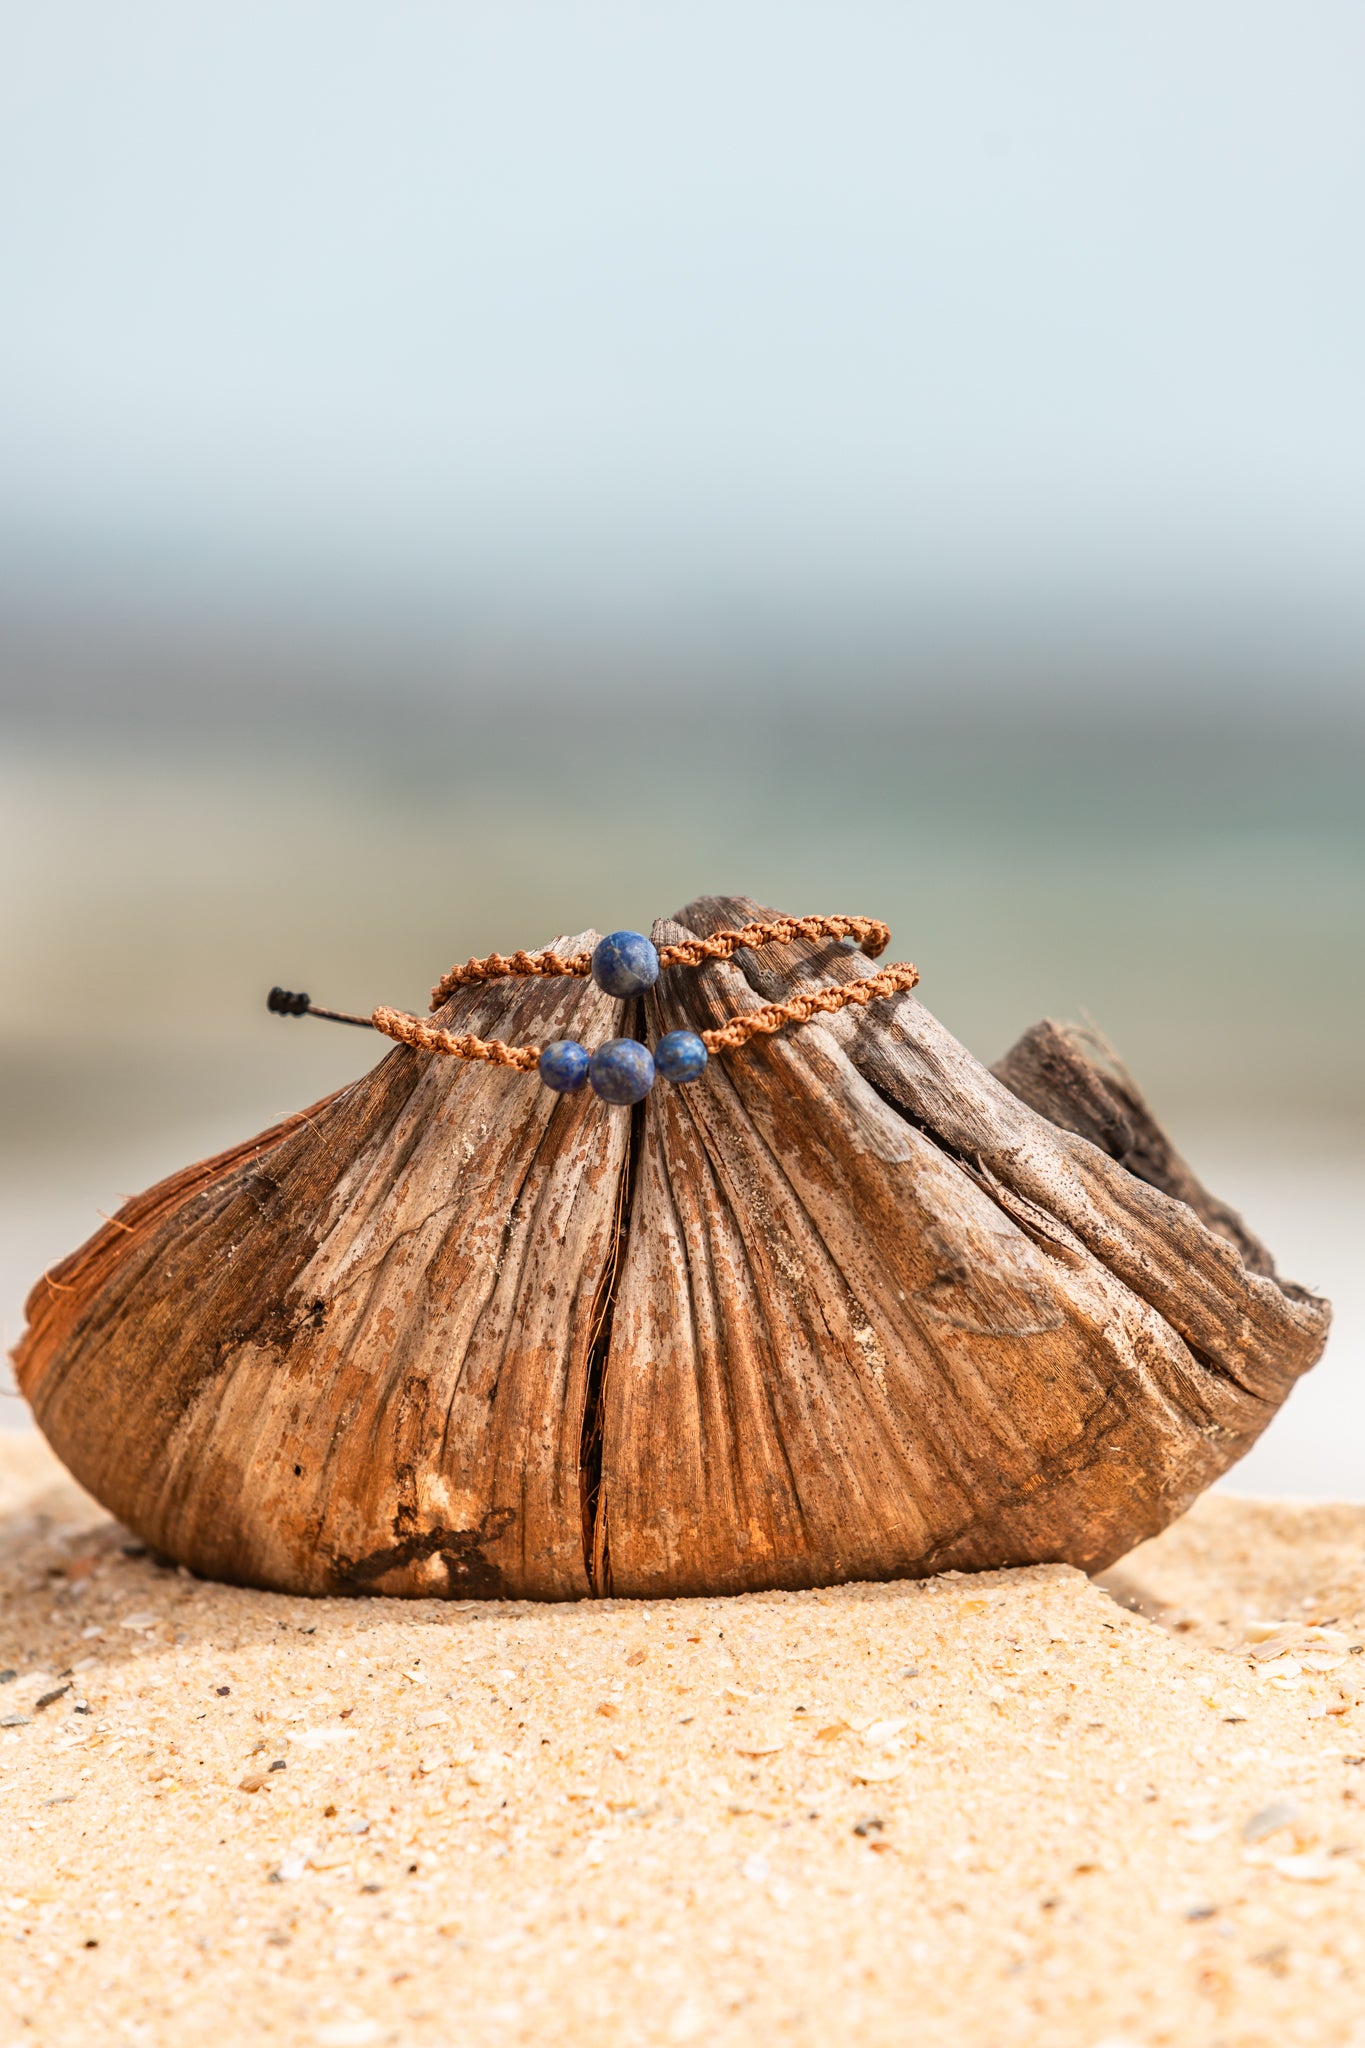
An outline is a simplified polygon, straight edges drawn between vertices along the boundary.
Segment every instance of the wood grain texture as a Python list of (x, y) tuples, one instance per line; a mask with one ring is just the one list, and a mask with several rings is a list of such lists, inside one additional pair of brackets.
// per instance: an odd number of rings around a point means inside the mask
[(1029, 1029), (990, 1070), (1011, 1092), (1053, 1124), (1086, 1138), (1138, 1178), (1187, 1204), (1210, 1229), (1234, 1245), (1249, 1271), (1273, 1277), (1275, 1264), (1267, 1248), (1249, 1231), (1240, 1216), (1206, 1189), (1160, 1128), (1135, 1081), (1109, 1045), (1094, 1030), (1047, 1019)]
[[(577, 1597), (587, 1591), (580, 1490), (580, 1437), (591, 1343), (611, 1262), (628, 1125), (586, 1094), (561, 1101), (522, 1074), (399, 1050), (307, 1117), (176, 1182), (144, 1199), (145, 1223), (127, 1211), (33, 1293), (17, 1370), (38, 1422), (77, 1478), (152, 1545), (208, 1576), (296, 1590)], [(509, 983), (456, 995), (438, 1016), (448, 1027), (519, 1039), (567, 1033), (595, 1040), (618, 1030), (623, 1008), (587, 982)], [(81, 1286), (81, 1261), (100, 1270), (93, 1296)]]
[[(634, 1113), (548, 1092), (530, 1076), (401, 1049), (327, 1103), (141, 1197), (35, 1290), (16, 1363), (39, 1422), (79, 1479), (152, 1544), (206, 1574), (280, 1588), (549, 1598), (732, 1591), (1061, 1559), (1094, 1571), (1164, 1525), (1249, 1446), (1326, 1338), (1327, 1305), (1275, 1278), (1268, 1254), (1174, 1154), (1129, 1077), (1078, 1034), (1040, 1025), (991, 1074), (908, 995), (755, 1040), (682, 1089), (661, 1084)], [(635, 1014), (582, 981), (507, 982), (459, 992), (438, 1015), (449, 1028), (521, 1041), (707, 1028), (794, 991), (868, 971), (844, 945), (798, 941), (666, 973)], [(745, 898), (702, 898), (653, 931), (660, 944), (774, 914)]]

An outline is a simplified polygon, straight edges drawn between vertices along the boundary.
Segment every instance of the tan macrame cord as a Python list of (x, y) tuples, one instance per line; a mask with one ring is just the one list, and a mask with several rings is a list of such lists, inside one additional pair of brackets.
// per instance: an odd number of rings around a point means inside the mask
[(376, 1030), (417, 1050), (438, 1053), (473, 1061), (480, 1061), (530, 1072), (538, 1066), (540, 1047), (510, 1046), (499, 1040), (483, 1040), (471, 1034), (454, 1034), (419, 1017), (381, 1006), (372, 1012), (371, 1020)]
[(732, 1018), (725, 1025), (699, 1033), (710, 1055), (737, 1049), (756, 1036), (773, 1034), (789, 1023), (808, 1021), (813, 1015), (834, 1013), (848, 1006), (862, 1006), (878, 998), (911, 990), (920, 978), (912, 963), (896, 963), (870, 976), (836, 987), (796, 996), (781, 1004), (775, 1004)]
[[(771, 1035), (788, 1025), (913, 989), (920, 977), (912, 963), (896, 963), (858, 980), (832, 988), (798, 994), (784, 1003), (766, 1005), (699, 1034), (710, 1055), (737, 1050), (755, 1037)], [(658, 948), (661, 969), (731, 958), (737, 950), (798, 939), (854, 938), (867, 956), (875, 959), (889, 943), (889, 928), (879, 920), (850, 916), (773, 919)], [(541, 1049), (454, 1033), (412, 1014), (381, 1006), (369, 1018), (376, 1030), (415, 1049), (531, 1072), (538, 1066)], [(567, 957), (521, 950), (509, 957), (498, 954), (472, 959), (449, 970), (432, 990), (431, 1007), (435, 1010), (457, 988), (506, 977), (585, 977), (592, 971), (590, 951)]]
[[(890, 928), (879, 920), (854, 916), (780, 918), (722, 930), (706, 938), (681, 942), (657, 949), (661, 971), (677, 965), (697, 965), (708, 959), (729, 959), (738, 948), (788, 942), (795, 938), (854, 938), (868, 958), (878, 958), (890, 941)], [(432, 989), (429, 1007), (434, 1012), (458, 988), (493, 979), (509, 977), (588, 977), (593, 956), (589, 950), (567, 957), (521, 950), (509, 957), (495, 953), (451, 968)]]

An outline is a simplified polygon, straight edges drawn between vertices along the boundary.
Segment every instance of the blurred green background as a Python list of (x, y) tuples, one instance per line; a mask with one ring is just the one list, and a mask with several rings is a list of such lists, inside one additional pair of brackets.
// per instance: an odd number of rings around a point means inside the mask
[(1071, 6), (719, 6), (271, 4), (173, 13), (142, 0), (71, 4), (11, 15), (0, 137), (0, 232), (9, 310), (0, 333), (0, 1138), (0, 1328), (14, 1340), (25, 1286), (131, 1189), (345, 1081), (379, 1050), (357, 1034), (267, 1018), (263, 993), (276, 980), (342, 1007), (422, 1006), (429, 982), (456, 957), (667, 914), (699, 890), (743, 890), (786, 910), (862, 910), (888, 919), (931, 1007), (986, 1060), (1042, 1014), (1093, 1018), (1117, 1044), (1193, 1163), (1340, 1312), (1331, 1350), (1233, 1483), (1365, 1495), (1365, 808), (1360, 799), (1365, 710), (1365, 274), (1351, 258), (1365, 201), (1362, 17), (1346, 7), (1179, 6), (1100, 14)]

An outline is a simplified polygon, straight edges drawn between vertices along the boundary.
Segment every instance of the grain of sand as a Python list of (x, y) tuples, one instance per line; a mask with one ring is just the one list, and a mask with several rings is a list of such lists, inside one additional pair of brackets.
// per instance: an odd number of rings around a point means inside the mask
[(1209, 1499), (1100, 1586), (1060, 1565), (791, 1595), (557, 1606), (296, 1599), (204, 1584), (141, 1553), (31, 1438), (0, 1439), (0, 1673), (0, 1825), (0, 2048), (104, 2044), (487, 2044), (923, 2044), (1099, 2048), (1365, 2041), (1365, 1508)]

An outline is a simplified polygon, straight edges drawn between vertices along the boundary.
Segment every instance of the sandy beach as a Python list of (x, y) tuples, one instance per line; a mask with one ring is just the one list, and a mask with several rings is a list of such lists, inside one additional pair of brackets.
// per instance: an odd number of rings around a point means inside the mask
[(56, 2048), (80, 2042), (360, 2044), (661, 2043), (1036, 2043), (1048, 2048), (1365, 2041), (1365, 1507), (1211, 1497), (1098, 1585), (1061, 1565), (793, 1595), (567, 1606), (309, 1601), (204, 1584), (149, 1557), (69, 1481), (38, 1438), (0, 1438), (0, 2044)]

